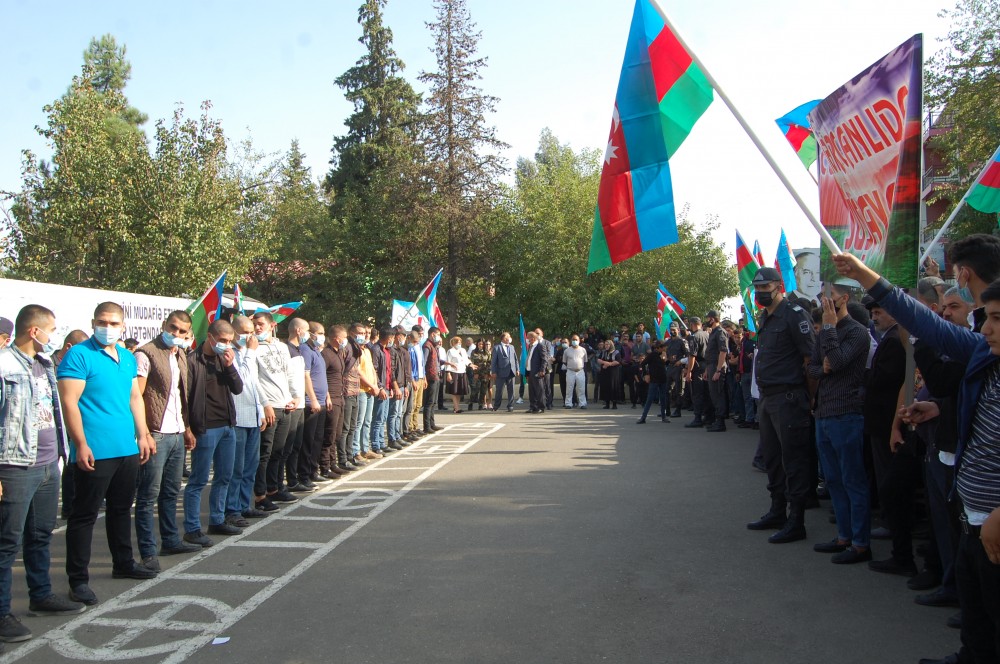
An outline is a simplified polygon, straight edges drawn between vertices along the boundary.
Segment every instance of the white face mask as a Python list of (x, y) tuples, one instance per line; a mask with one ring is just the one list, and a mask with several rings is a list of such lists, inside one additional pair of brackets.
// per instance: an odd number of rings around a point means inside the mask
[(325, 335), (317, 335), (316, 337), (315, 344), (316, 346), (321, 348), (325, 345), (326, 339)]

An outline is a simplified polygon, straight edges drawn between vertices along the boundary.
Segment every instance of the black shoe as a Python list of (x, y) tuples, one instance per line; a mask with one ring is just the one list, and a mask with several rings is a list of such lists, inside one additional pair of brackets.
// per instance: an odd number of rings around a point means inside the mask
[(324, 471), (323, 473), (323, 477), (330, 481), (334, 481), (340, 478), (343, 473), (337, 472), (331, 468)]
[(267, 517), (267, 513), (261, 510), (254, 508), (250, 508), (242, 512), (242, 517), (246, 519), (255, 519)]
[(269, 498), (266, 497), (263, 499), (255, 502), (255, 509), (267, 513), (276, 511), (280, 508)]
[(189, 478), (191, 473), (191, 469), (190, 466), (185, 465), (183, 468), (182, 473), (182, 477), (185, 478)]
[(744, 421), (745, 422), (741, 422), (736, 426), (741, 429), (753, 428), (753, 423), (746, 422)]
[(950, 628), (957, 629), (961, 629), (962, 623), (961, 611), (949, 617), (946, 621), (946, 625)]
[(938, 607), (959, 607), (959, 604), (957, 595), (941, 588), (932, 593), (921, 595), (917, 595), (914, 599), (915, 603), (923, 606)]
[(637, 419), (636, 424), (645, 424), (646, 422), (645, 418), (642, 418), (638, 420)]
[(11, 612), (0, 618), (0, 641), (13, 643), (26, 641), (32, 638), (32, 634), (30, 630), (21, 623)]
[(779, 510), (773, 507), (768, 512), (756, 521), (747, 524), (747, 529), (754, 530), (760, 530), (781, 529), (788, 519), (783, 508)]
[(240, 514), (231, 514), (226, 516), (225, 521), (228, 524), (236, 527), (240, 529), (248, 528), (251, 524)]
[(820, 553), (830, 553), (830, 554), (842, 552), (849, 548), (851, 548), (849, 544), (842, 543), (836, 538), (829, 542), (819, 543), (813, 546), (813, 551)]
[(30, 600), (29, 605), (29, 615), (34, 616), (54, 616), (73, 615), (81, 613), (87, 608), (82, 602), (71, 601), (61, 598), (53, 593), (42, 599), (38, 600)]
[(918, 664), (960, 664), (961, 661), (957, 653), (952, 654), (940, 659), (935, 659), (923, 658), (918, 660)]
[(344, 462), (343, 464), (339, 464), (338, 467), (342, 470), (349, 473), (355, 471), (359, 470), (359, 467), (349, 462)]
[(318, 484), (323, 484), (330, 483), (331, 479), (324, 476), (318, 472), (311, 474), (310, 479), (311, 483)]
[(670, 415), (671, 418), (678, 418), (682, 417), (682, 415), (679, 409), (675, 409)]
[(242, 533), (242, 529), (233, 524), (225, 522), (221, 524), (210, 524), (207, 531), (211, 534), (231, 536), (232, 535), (237, 535)]
[(287, 491), (291, 493), (307, 493), (313, 491), (315, 487), (311, 488), (299, 482), (292, 485), (288, 487)]
[(871, 561), (872, 557), (871, 549), (859, 550), (852, 546), (831, 557), (831, 562), (835, 564), (854, 564), (862, 562)]
[(752, 461), (752, 467), (759, 472), (766, 473), (767, 471), (765, 464), (761, 461), (756, 459)]
[(177, 546), (167, 547), (165, 546), (161, 548), (159, 555), (175, 555), (195, 553), (201, 551), (202, 547), (199, 545), (185, 543), (182, 539)]
[(687, 428), (700, 428), (704, 426), (704, 422), (699, 418), (696, 418), (684, 426)]
[(130, 579), (145, 580), (157, 577), (157, 572), (135, 564), (134, 561), (131, 567), (123, 568), (117, 568), (112, 570), (112, 578), (119, 579)]
[(69, 592), (69, 599), (75, 602), (79, 602), (89, 606), (97, 605), (99, 601), (97, 596), (88, 585), (84, 583), (71, 588)]
[(211, 547), (214, 543), (211, 539), (204, 534), (200, 529), (189, 533), (185, 533), (183, 537), (184, 541), (194, 544), (200, 545), (201, 547), (206, 548)]
[(268, 494), (268, 498), (275, 502), (279, 502), (288, 503), (295, 502), (299, 499), (293, 495), (286, 489), (282, 489), (272, 494)]
[(791, 517), (790, 516), (784, 527), (776, 533), (767, 538), (769, 543), (780, 544), (793, 542), (805, 539), (807, 536), (805, 526)]
[(907, 586), (910, 590), (919, 591), (923, 591), (930, 590), (939, 586), (941, 582), (941, 575), (926, 569), (907, 581)]
[(872, 571), (909, 577), (915, 577), (918, 573), (915, 565), (912, 561), (908, 562), (900, 562), (893, 558), (889, 558), (885, 560), (875, 561), (869, 562), (868, 566)]
[(723, 420), (718, 420), (704, 429), (708, 432), (726, 432), (727, 428)]
[[(440, 426), (435, 425), (431, 427), (432, 431), (439, 432), (437, 431), (441, 431), (445, 428)], [(508, 410), (513, 410), (512, 408)]]
[(390, 443), (389, 447), (395, 450), (400, 451), (404, 449), (404, 447), (401, 443), (401, 442), (397, 440)]

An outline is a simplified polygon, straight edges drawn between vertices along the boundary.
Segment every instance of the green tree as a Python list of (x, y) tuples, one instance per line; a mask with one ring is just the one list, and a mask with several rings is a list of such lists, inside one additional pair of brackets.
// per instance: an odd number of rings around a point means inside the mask
[[(104, 94), (112, 91), (124, 94), (124, 90), (131, 77), (132, 65), (126, 58), (126, 47), (123, 45), (119, 47), (113, 35), (106, 34), (99, 38), (93, 38), (84, 53), (84, 66), (93, 71), (91, 82), (95, 91)], [(132, 106), (128, 106), (115, 117), (121, 119), (127, 127), (138, 128), (148, 120), (148, 116)]]
[(436, 21), (427, 25), (436, 40), (432, 50), (436, 58), (437, 70), (420, 74), (419, 79), (429, 86), (423, 142), (434, 192), (433, 211), (429, 217), (430, 225), (442, 229), (446, 238), (445, 271), (442, 282), (443, 309), (452, 328), (457, 328), (459, 319), (459, 285), (463, 279), (469, 279), (464, 297), (475, 299), (488, 296), (480, 287), (487, 283), (490, 247), (486, 225), (501, 192), (499, 184), (506, 169), (498, 153), (509, 146), (496, 137), (495, 129), (487, 123), (486, 116), (494, 111), (499, 99), (483, 92), (479, 84), (487, 59), (476, 54), (481, 35), (470, 16), (464, 0), (435, 0)]
[[(941, 13), (952, 20), (946, 45), (927, 62), (927, 106), (939, 111), (942, 119), (952, 125), (950, 130), (939, 133), (932, 139), (932, 145), (942, 154), (949, 169), (959, 174), (958, 182), (950, 188), (942, 188), (942, 195), (956, 202), (969, 187), (984, 163), (1000, 143), (1000, 117), (994, 110), (1000, 95), (1000, 0), (958, 0), (955, 9)], [(996, 227), (996, 216), (965, 209), (956, 220), (950, 233), (956, 237), (975, 232), (987, 232)]]
[(718, 224), (712, 218), (697, 226), (688, 218), (686, 207), (678, 216), (679, 243), (640, 255), (607, 269), (589, 275), (585, 274), (601, 167), (601, 153), (595, 149), (576, 152), (546, 129), (542, 133), (535, 159), (519, 159), (509, 215), (497, 221), (495, 295), (483, 318), (483, 327), (490, 330), (509, 329), (517, 323), (516, 312), (521, 312), (529, 326), (539, 325), (555, 332), (569, 332), (590, 324), (606, 329), (626, 322), (631, 326), (643, 321), (651, 329), (655, 308), (656, 282), (663, 280), (677, 297), (696, 313), (719, 305), (723, 299), (738, 294), (735, 269), (726, 253), (711, 237)]

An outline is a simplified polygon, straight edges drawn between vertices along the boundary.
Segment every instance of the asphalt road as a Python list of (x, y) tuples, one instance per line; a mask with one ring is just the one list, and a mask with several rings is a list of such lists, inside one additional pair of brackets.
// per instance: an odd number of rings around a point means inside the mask
[[(750, 468), (756, 433), (733, 429), (723, 435), (684, 429), (681, 420), (636, 425), (633, 411), (583, 411), (443, 414), (438, 420), (448, 429), (314, 494), (234, 538), (216, 538), (217, 545), (192, 558), (161, 558), (166, 570), (149, 582), (112, 580), (100, 523), (96, 532), (92, 584), (102, 603), (73, 618), (29, 618), (22, 574), (16, 573), (14, 611), (36, 634), (30, 642), (9, 645), (1, 662), (111, 661), (321, 663), (570, 662), (771, 663), (915, 662), (919, 656), (942, 656), (958, 646), (958, 633), (943, 624), (953, 610), (918, 607), (902, 578), (875, 574), (863, 566), (839, 567), (812, 551), (812, 544), (832, 537), (826, 506), (808, 513), (809, 541), (776, 546), (744, 525), (767, 510), (765, 477)], [(57, 534), (53, 562), (55, 591), (65, 592), (64, 537)], [(875, 542), (876, 557), (888, 556), (888, 543)]]

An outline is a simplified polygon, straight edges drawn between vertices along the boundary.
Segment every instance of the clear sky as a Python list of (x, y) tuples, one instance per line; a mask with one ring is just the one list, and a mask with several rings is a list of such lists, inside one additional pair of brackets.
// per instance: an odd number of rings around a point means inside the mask
[[(297, 137), (317, 179), (326, 173), (333, 137), (344, 132), (343, 121), (351, 110), (333, 80), (361, 55), (356, 0), (280, 2), (200, 0), (164, 3), (2, 0), (5, 34), (0, 43), (0, 88), (5, 92), (0, 117), (0, 190), (20, 188), (20, 152), (27, 147), (44, 157), (49, 151), (33, 128), (46, 121), (42, 108), (63, 93), (82, 62), (82, 54), (91, 37), (111, 32), (125, 46), (134, 70), (125, 94), (151, 121), (170, 117), (179, 102), (195, 117), (202, 100), (212, 100), (212, 112), (235, 142), (249, 135), (258, 149), (278, 154)], [(916, 32), (924, 32), (925, 59), (938, 49), (947, 29), (941, 0), (758, 0), (660, 0), (676, 26), (753, 125), (814, 209), (818, 208), (817, 189), (772, 121), (801, 103), (823, 97)], [(510, 144), (508, 164), (534, 153), (540, 131), (546, 127), (575, 148), (605, 148), (633, 0), (467, 0), (481, 33), (480, 52), (490, 59), (481, 85), (501, 101), (493, 119), (500, 138)], [(783, 226), (793, 247), (818, 245), (818, 236), (723, 103), (717, 97), (671, 163), (676, 200), (690, 205), (695, 222), (716, 214), (723, 225), (716, 236), (732, 251), (736, 227), (749, 242), (759, 239), (769, 262)], [(434, 68), (430, 34), (423, 24), (434, 18), (431, 0), (389, 0), (385, 18), (414, 87), (419, 71)]]

